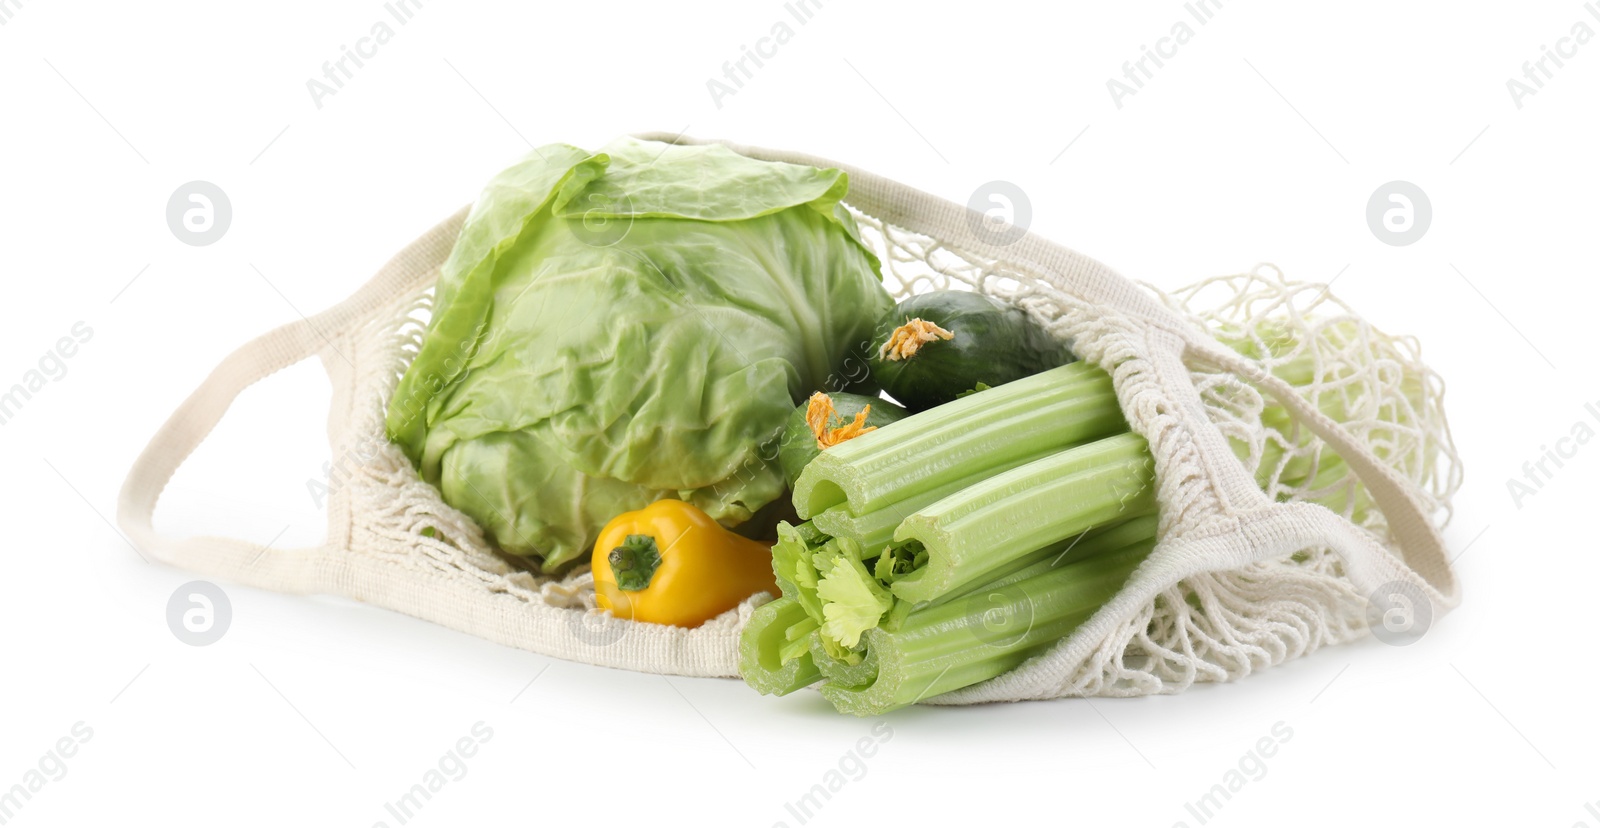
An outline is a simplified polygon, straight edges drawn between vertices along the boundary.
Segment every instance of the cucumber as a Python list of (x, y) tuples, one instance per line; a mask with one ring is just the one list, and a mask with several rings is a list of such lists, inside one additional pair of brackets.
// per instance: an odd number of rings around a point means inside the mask
[[(810, 404), (809, 399), (795, 409), (787, 420), (779, 448), (778, 461), (788, 483), (792, 488), (804, 467), (822, 451), (806, 417)], [(881, 427), (910, 415), (905, 409), (885, 399), (844, 392), (836, 392), (827, 395), (831, 400), (836, 415), (829, 420), (828, 427), (836, 428), (852, 422), (858, 413), (870, 406), (864, 425), (871, 427)]]
[[(1074, 361), (1069, 345), (1058, 341), (1021, 310), (975, 291), (948, 290), (915, 295), (899, 303), (878, 325), (869, 355), (869, 364), (874, 380), (894, 399), (914, 412), (938, 406), (981, 386), (994, 387)], [(908, 347), (891, 352), (886, 347), (898, 329), (914, 320), (931, 323), (940, 330), (925, 327), (927, 341), (914, 338)]]

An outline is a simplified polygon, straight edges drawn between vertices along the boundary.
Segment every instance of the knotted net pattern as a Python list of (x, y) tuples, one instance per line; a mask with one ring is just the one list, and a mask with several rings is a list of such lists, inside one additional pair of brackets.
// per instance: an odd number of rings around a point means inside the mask
[[(1418, 489), (1442, 526), (1461, 479), (1460, 464), (1442, 411), (1443, 382), (1421, 362), (1415, 340), (1382, 334), (1318, 284), (1290, 282), (1271, 265), (1245, 273), (1209, 279), (1170, 294), (1145, 286), (1183, 317), (1303, 388), (1308, 398), (1334, 416)], [(356, 392), (342, 426), (336, 412), (334, 442), (342, 498), (335, 505), (350, 511), (348, 547), (353, 554), (383, 557), (426, 578), (466, 580), (489, 592), (516, 596), (533, 612), (564, 611), (572, 620), (565, 629), (576, 637), (667, 634), (595, 610), (591, 575), (583, 565), (557, 578), (538, 574), (493, 549), (475, 523), (448, 505), (384, 436), (385, 413), (398, 381), (419, 349), (433, 299), (428, 287), (342, 336), (357, 365)], [(1366, 633), (1365, 602), (1343, 574), (1340, 559), (1326, 548), (1308, 548), (1286, 558), (1184, 578), (1115, 629), (1069, 675), (1051, 676), (1033, 696), (1125, 696), (1179, 692), (1197, 681), (1225, 681)], [(1047, 277), (1015, 263), (981, 257), (857, 212), (863, 237), (883, 262), (885, 286), (897, 299), (932, 290), (970, 288), (1023, 307), (1059, 337), (1071, 339), (1079, 356), (1110, 370), (1133, 429), (1148, 437), (1157, 462), (1162, 537), (1191, 530), (1216, 510), (1192, 444), (1168, 438), (1175, 422), (1141, 350), (1140, 322), (1093, 307)], [(1367, 505), (1362, 488), (1333, 451), (1291, 421), (1273, 422), (1271, 400), (1233, 374), (1197, 364), (1187, 366), (1211, 418), (1272, 499), (1332, 502), (1354, 523), (1389, 541), (1381, 512)], [(734, 675), (738, 630), (761, 599), (757, 597), (701, 627), (672, 633), (706, 651), (696, 674)], [(940, 698), (952, 702), (987, 700), (981, 685)]]

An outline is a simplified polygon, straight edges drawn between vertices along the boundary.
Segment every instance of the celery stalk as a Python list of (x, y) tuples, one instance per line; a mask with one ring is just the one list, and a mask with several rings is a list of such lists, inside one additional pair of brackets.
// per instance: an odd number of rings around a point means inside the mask
[(1054, 568), (1118, 550), (1132, 544), (1156, 537), (1158, 522), (1155, 514), (1147, 514), (1106, 526), (1097, 527), (1072, 538), (1047, 546), (1015, 561), (979, 584), (968, 583), (937, 599), (919, 605), (899, 599), (880, 625), (887, 632), (895, 632), (911, 613), (965, 598), (977, 589), (1002, 586), (1047, 572)]
[(811, 523), (821, 531), (831, 536), (843, 536), (857, 539), (864, 551), (881, 550), (892, 541), (895, 529), (908, 515), (972, 484), (965, 479), (956, 483), (881, 509), (874, 510), (859, 518), (852, 514), (847, 504), (840, 504), (824, 510), (813, 517)]
[(919, 542), (927, 554), (926, 565), (891, 580), (890, 589), (897, 598), (915, 603), (931, 600), (967, 584), (980, 583), (1001, 568), (1035, 550), (1068, 539), (1099, 525), (1155, 511), (1154, 474), (1145, 439), (1131, 433), (1124, 433), (1047, 457), (985, 480), (908, 517), (896, 531), (895, 543), (902, 547)]
[[(786, 596), (774, 600), (756, 609), (742, 632), (739, 647), (740, 673), (748, 684), (763, 694), (782, 696), (815, 683), (822, 675), (803, 646), (788, 661), (783, 658), (784, 651), (791, 650), (792, 641), (808, 641), (818, 625), (794, 597)], [(810, 631), (794, 637), (791, 631)]]
[(1073, 363), (950, 402), (828, 449), (809, 463), (795, 485), (793, 501), (799, 516), (808, 519), (831, 507), (847, 503), (852, 514), (860, 516), (969, 477), (1057, 449), (1127, 430), (1109, 375), (1093, 365)]
[(965, 599), (914, 611), (896, 633), (874, 628), (865, 635), (867, 655), (853, 671), (843, 671), (830, 664), (828, 668), (841, 677), (858, 679), (858, 684), (833, 679), (823, 684), (820, 691), (839, 711), (859, 716), (877, 715), (1003, 674), (1065, 637), (1113, 597), (1155, 545), (1153, 537), (1116, 551), (1069, 564), (1006, 585), (979, 589)]
[[(880, 550), (892, 541), (895, 530), (906, 517), (945, 498), (1000, 473), (1083, 443), (1049, 444), (1026, 456), (1012, 458), (943, 484), (933, 489), (869, 511), (858, 517), (846, 502), (834, 505), (815, 515), (811, 521), (817, 529), (831, 536), (853, 538), (868, 552)], [(1106, 435), (1096, 434), (1095, 439)]]
[[(1158, 523), (1155, 515), (1144, 515), (1107, 526), (1097, 527), (1065, 541), (1052, 544), (1018, 559), (979, 584), (969, 584), (929, 602), (917, 604), (899, 599), (878, 626), (886, 632), (896, 632), (912, 614), (967, 598), (978, 590), (1003, 588), (1013, 583), (1052, 571), (1056, 568), (1120, 550), (1156, 537)], [(813, 656), (825, 678), (836, 679), (823, 659), (815, 657), (818, 648), (813, 645)], [(831, 659), (837, 664), (857, 665), (840, 659)], [(847, 684), (862, 683), (858, 680), (846, 680)]]

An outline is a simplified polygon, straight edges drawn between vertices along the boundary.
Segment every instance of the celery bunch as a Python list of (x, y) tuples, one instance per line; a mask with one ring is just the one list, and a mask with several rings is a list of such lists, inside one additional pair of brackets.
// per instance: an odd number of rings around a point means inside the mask
[[(871, 716), (998, 676), (1067, 636), (1114, 596), (1155, 545), (1157, 521), (1153, 462), (1143, 438), (1129, 431), (1106, 373), (1093, 365), (1074, 363), (954, 400), (830, 448), (809, 463), (795, 484), (794, 505), (804, 524), (781, 524), (772, 557), (782, 597), (757, 610), (741, 639), (741, 670), (747, 682), (763, 693), (782, 695), (823, 680), (822, 694), (842, 712)], [(1276, 479), (1297, 486), (1330, 487), (1347, 473), (1341, 462), (1284, 461)], [(1297, 443), (1303, 440), (1281, 408), (1266, 411), (1264, 422)], [(1324, 505), (1343, 510), (1353, 492), (1335, 487)], [(1261, 465), (1278, 464), (1284, 449), (1275, 446)], [(1357, 488), (1355, 509), (1365, 508), (1365, 493)]]

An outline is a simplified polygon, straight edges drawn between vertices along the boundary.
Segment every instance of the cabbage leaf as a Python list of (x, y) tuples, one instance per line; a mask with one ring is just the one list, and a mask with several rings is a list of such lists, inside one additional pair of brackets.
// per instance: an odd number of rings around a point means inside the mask
[(431, 319), (415, 358), (396, 388), (387, 415), (387, 432), (450, 504), (475, 520), (501, 549), (552, 570), (583, 556), (609, 518), (667, 496), (692, 502), (725, 525), (736, 526), (785, 492), (775, 455), (787, 414), (813, 390), (846, 390), (866, 381), (865, 354), (877, 320), (892, 307), (873, 257), (842, 201), (849, 184), (841, 171), (757, 161), (718, 146), (681, 147), (623, 138), (595, 154), (566, 144), (541, 147), (493, 180), (477, 200), (438, 280)]

